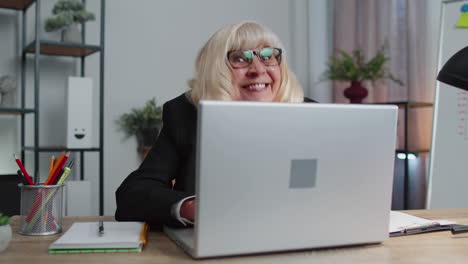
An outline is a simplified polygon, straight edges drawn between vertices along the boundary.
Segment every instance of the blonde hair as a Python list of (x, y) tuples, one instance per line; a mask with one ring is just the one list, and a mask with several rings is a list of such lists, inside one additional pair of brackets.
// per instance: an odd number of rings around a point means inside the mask
[(233, 50), (238, 50), (254, 48), (260, 46), (276, 47), (283, 49), (282, 61), (280, 65), (281, 75), (281, 81), (279, 90), (274, 101), (281, 102), (303, 102), (303, 91), (294, 74), (290, 72), (287, 65), (284, 47), (278, 37), (270, 30), (264, 26), (254, 22), (244, 22), (234, 25), (229, 25), (217, 31), (207, 42), (198, 53), (195, 66), (196, 70), (195, 78), (189, 81), (190, 90), (187, 95), (194, 105), (198, 105), (199, 100), (233, 100), (233, 94), (232, 77), (230, 65), (227, 58), (227, 52)]

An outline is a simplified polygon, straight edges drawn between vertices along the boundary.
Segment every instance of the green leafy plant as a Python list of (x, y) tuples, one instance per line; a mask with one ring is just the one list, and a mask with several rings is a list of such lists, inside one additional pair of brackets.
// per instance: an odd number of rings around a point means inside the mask
[(59, 30), (64, 30), (71, 26), (72, 24), (77, 23), (83, 23), (87, 21), (94, 20), (95, 16), (93, 13), (86, 11), (83, 3), (79, 0), (60, 0), (55, 3), (52, 12), (54, 16), (48, 18), (45, 22), (45, 28), (46, 32), (58, 31)]
[[(132, 108), (130, 113), (122, 114), (116, 122), (120, 129), (124, 131), (127, 137), (134, 135), (138, 137), (149, 137), (151, 141), (154, 135), (155, 137), (154, 133), (158, 133), (162, 125), (162, 106), (157, 106), (156, 100), (157, 99), (153, 98), (145, 103), (144, 107), (140, 108)], [(148, 141), (144, 142), (138, 143), (141, 145), (147, 145)]]
[(9, 216), (5, 215), (4, 216), (1, 212), (0, 214), (0, 226), (7, 225), (9, 224), (11, 219), (10, 218)]
[(389, 59), (389, 58), (385, 56), (384, 47), (382, 47), (373, 58), (372, 58), (367, 62), (365, 62), (362, 50), (358, 49), (353, 50), (351, 54), (342, 50), (338, 50), (338, 55), (330, 57), (327, 68), (323, 75), (324, 79), (340, 81), (363, 81), (368, 80), (374, 82), (383, 79), (389, 79), (400, 85), (404, 83), (391, 74), (385, 66)]

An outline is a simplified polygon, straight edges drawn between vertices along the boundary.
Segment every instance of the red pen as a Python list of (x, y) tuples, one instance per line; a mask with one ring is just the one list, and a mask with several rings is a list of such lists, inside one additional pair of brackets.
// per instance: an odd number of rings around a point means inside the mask
[(14, 154), (14, 157), (20, 169), (24, 175), (24, 176), (28, 182), (30, 186), (31, 185), (35, 185), (34, 184), (30, 176), (27, 172), (21, 161), (17, 158), (16, 154)]

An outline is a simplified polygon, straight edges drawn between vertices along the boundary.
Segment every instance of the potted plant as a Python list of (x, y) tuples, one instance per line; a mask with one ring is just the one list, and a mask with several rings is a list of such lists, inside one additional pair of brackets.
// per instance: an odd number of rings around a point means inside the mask
[[(45, 22), (45, 32), (61, 31), (61, 41), (72, 42), (81, 42), (81, 35), (79, 31), (76, 27), (76, 23), (83, 23), (95, 19), (95, 15), (93, 13), (86, 11), (83, 3), (79, 0), (60, 0), (55, 3), (52, 12), (54, 16), (48, 18)], [(74, 34), (70, 33), (71, 30)]]
[(0, 214), (0, 252), (6, 250), (9, 245), (10, 242), (12, 237), (12, 233), (10, 225), (10, 217), (1, 213)]
[(156, 100), (157, 99), (153, 98), (145, 103), (144, 107), (140, 108), (132, 108), (130, 113), (126, 113), (121, 115), (119, 119), (117, 120), (117, 124), (121, 130), (123, 130), (127, 137), (134, 135), (136, 136), (139, 148), (137, 148), (143, 152), (148, 150), (154, 142), (155, 138), (157, 137), (162, 126), (162, 107), (157, 105)]
[(339, 81), (350, 82), (352, 85), (344, 90), (344, 96), (350, 99), (350, 103), (362, 103), (362, 100), (367, 96), (368, 92), (366, 88), (362, 86), (362, 81), (368, 81), (375, 82), (382, 79), (389, 79), (400, 85), (404, 85), (402, 81), (396, 78), (390, 73), (386, 67), (389, 58), (385, 56), (384, 47), (382, 47), (373, 58), (372, 58), (366, 63), (361, 49), (356, 49), (351, 52), (351, 54), (342, 50), (339, 50), (337, 55), (331, 56), (326, 70), (323, 75), (324, 79)]

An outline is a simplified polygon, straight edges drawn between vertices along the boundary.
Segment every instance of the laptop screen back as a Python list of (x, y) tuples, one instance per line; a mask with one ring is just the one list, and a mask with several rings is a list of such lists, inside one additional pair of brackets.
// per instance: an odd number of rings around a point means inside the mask
[(305, 104), (201, 101), (199, 109), (197, 152), (197, 207), (195, 231), (195, 252), (200, 256), (228, 255), (379, 242), (387, 238), (394, 164), (397, 111), (397, 106), (366, 105)]

